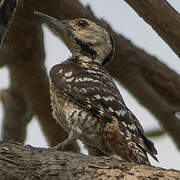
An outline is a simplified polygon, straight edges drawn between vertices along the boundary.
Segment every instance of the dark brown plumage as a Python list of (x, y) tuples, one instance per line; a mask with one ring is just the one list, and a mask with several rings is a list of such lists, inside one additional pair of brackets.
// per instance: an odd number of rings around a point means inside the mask
[(67, 34), (68, 39), (66, 43), (72, 53), (72, 58), (61, 64), (56, 65), (50, 70), (51, 83), (50, 90), (53, 112), (53, 116), (62, 127), (68, 132), (69, 137), (57, 147), (62, 147), (74, 140), (79, 139), (86, 145), (90, 153), (94, 155), (107, 155), (105, 156), (117, 155), (123, 160), (146, 164), (150, 164), (146, 153), (148, 153), (156, 160), (157, 160), (156, 156), (157, 152), (152, 142), (145, 137), (143, 129), (139, 122), (129, 109), (126, 106), (113, 80), (104, 67), (104, 66), (112, 57), (114, 50), (111, 36), (101, 27), (89, 20), (85, 19), (77, 19), (66, 21), (60, 21), (40, 13), (38, 14), (54, 27), (56, 31)]

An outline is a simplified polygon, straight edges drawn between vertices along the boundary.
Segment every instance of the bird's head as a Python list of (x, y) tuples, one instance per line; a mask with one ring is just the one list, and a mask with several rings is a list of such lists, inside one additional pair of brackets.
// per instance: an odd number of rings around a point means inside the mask
[(64, 36), (63, 40), (64, 38), (65, 43), (68, 47), (72, 53), (73, 56), (86, 56), (89, 58), (84, 58), (84, 60), (88, 59), (88, 61), (96, 61), (101, 64), (104, 65), (112, 58), (114, 52), (113, 41), (111, 36), (105, 29), (93, 22), (93, 21), (82, 18), (70, 20), (61, 21), (57, 19), (44, 14), (39, 12), (34, 13), (38, 15), (45, 20), (45, 23), (49, 24), (51, 28), (52, 28), (58, 33), (59, 33)]

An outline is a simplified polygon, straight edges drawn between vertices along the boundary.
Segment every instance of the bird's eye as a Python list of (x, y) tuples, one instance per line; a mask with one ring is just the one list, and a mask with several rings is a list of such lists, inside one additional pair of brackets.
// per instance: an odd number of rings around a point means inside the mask
[(83, 20), (79, 20), (81, 21), (78, 21), (77, 25), (82, 28), (84, 28), (88, 26), (88, 25), (87, 21)]

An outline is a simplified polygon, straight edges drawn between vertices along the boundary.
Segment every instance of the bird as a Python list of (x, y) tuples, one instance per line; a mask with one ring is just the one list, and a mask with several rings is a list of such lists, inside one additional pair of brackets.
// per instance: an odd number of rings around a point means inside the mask
[(150, 165), (149, 159), (147, 153), (153, 157), (157, 162), (158, 160), (156, 156), (157, 151), (153, 143), (146, 137), (142, 126), (133, 113), (127, 107), (113, 79), (108, 72), (105, 67), (112, 58), (115, 50), (113, 38), (109, 32), (99, 25), (88, 19), (82, 18), (67, 20), (60, 20), (42, 13), (40, 12), (34, 12), (43, 20), (56, 32), (63, 35), (65, 38), (65, 43), (73, 55), (63, 62), (52, 67), (50, 71), (50, 89), (51, 103), (53, 111), (53, 116), (68, 134), (68, 138), (56, 146), (58, 149), (62, 149), (68, 144), (78, 139), (85, 145), (90, 155), (103, 156), (116, 156), (124, 161)]

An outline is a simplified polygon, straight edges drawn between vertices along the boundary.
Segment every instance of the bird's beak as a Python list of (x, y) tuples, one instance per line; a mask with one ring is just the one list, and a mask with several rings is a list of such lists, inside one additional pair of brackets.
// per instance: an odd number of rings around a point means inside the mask
[(45, 20), (45, 24), (46, 23), (50, 25), (50, 27), (54, 28), (58, 33), (60, 31), (65, 33), (66, 32), (68, 31), (68, 27), (67, 23), (66, 23), (63, 21), (61, 21), (53, 17), (47, 15), (43, 13), (36, 11), (34, 11), (34, 14), (39, 16), (42, 20)]

